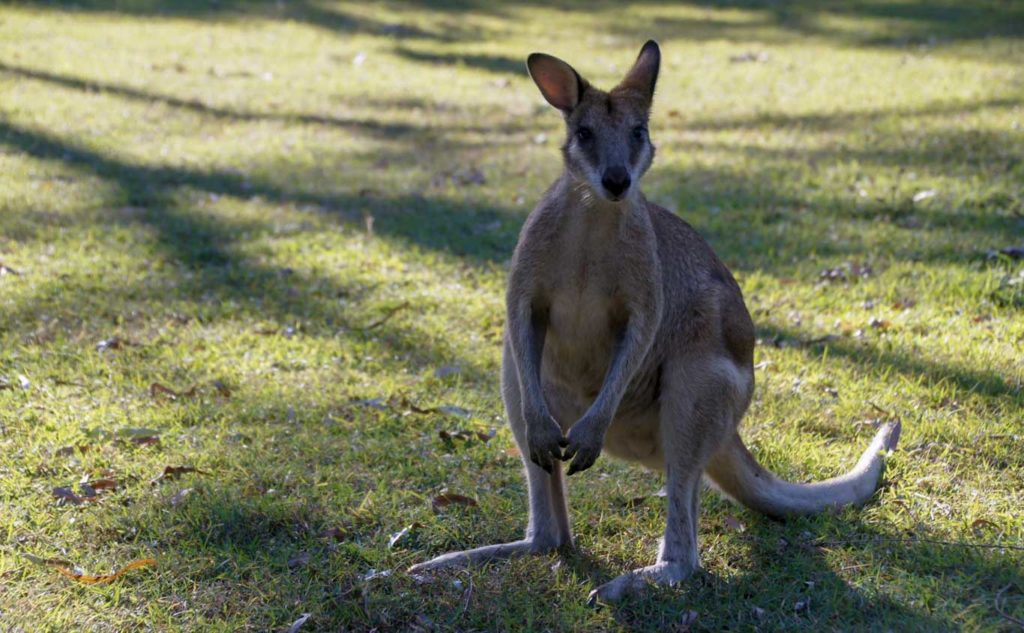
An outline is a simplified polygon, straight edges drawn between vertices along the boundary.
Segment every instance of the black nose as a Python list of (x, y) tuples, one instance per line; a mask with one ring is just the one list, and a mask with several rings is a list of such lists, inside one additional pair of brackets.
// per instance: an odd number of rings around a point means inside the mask
[(621, 166), (615, 166), (605, 170), (602, 177), (602, 186), (614, 197), (619, 197), (628, 189), (631, 183), (631, 179), (629, 174), (625, 168)]

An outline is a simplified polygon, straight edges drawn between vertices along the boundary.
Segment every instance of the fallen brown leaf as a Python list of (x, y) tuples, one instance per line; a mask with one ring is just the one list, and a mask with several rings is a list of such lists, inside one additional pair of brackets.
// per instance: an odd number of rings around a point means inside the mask
[(311, 554), (303, 550), (288, 560), (288, 566), (291, 570), (308, 564), (311, 559)]
[(434, 511), (438, 512), (451, 505), (465, 505), (471, 507), (479, 506), (476, 500), (472, 498), (463, 495), (451, 493), (446, 493), (433, 498), (431, 504)]
[(887, 320), (877, 317), (873, 317), (869, 322), (869, 326), (876, 329), (883, 330), (883, 331), (889, 329), (891, 326), (891, 322)]
[(72, 488), (64, 487), (54, 487), (51, 493), (57, 498), (59, 503), (69, 502), (78, 505), (87, 502), (96, 501), (98, 497), (92, 496), (81, 496), (73, 492)]
[(54, 452), (55, 456), (68, 456), (73, 455), (76, 451), (83, 453), (87, 452), (93, 448), (89, 445), (71, 445), (69, 446), (61, 447)]
[(211, 383), (213, 387), (217, 390), (220, 395), (225, 398), (230, 398), (232, 394), (231, 390), (227, 386), (222, 380), (216, 379)]
[(127, 340), (118, 336), (114, 336), (101, 341), (96, 344), (97, 351), (112, 350), (118, 350), (128, 346), (138, 346), (138, 344)]
[(970, 529), (977, 534), (979, 532), (986, 528), (996, 531), (1000, 530), (994, 522), (986, 519), (980, 518), (972, 522)]
[(623, 506), (627, 508), (636, 508), (646, 504), (647, 496), (639, 496), (628, 500), (623, 503)]
[(341, 528), (333, 527), (331, 528), (327, 528), (321, 531), (317, 536), (321, 538), (333, 539), (337, 541), (344, 541), (348, 534)]
[(180, 392), (170, 388), (160, 383), (155, 382), (150, 385), (149, 391), (152, 397), (156, 398), (161, 395), (167, 395), (171, 400), (175, 400), (181, 397), (194, 397), (197, 393), (197, 387), (195, 386), (190, 387), (187, 391)]
[(96, 491), (103, 490), (114, 490), (119, 486), (118, 482), (109, 478), (100, 478), (102, 479), (91, 480), (85, 483)]
[(165, 479), (172, 479), (176, 478), (182, 474), (193, 473), (205, 475), (211, 474), (192, 466), (165, 466), (162, 473), (155, 478), (151, 480), (151, 484), (156, 484)]
[(151, 558), (134, 560), (111, 574), (103, 575), (86, 575), (75, 570), (73, 565), (66, 561), (54, 559), (42, 559), (31, 555), (23, 554), (30, 561), (37, 564), (50, 567), (71, 580), (85, 584), (104, 584), (112, 582), (132, 570), (156, 565), (157, 561)]
[(728, 514), (724, 519), (724, 523), (726, 527), (732, 530), (738, 531), (742, 531), (746, 528), (738, 519)]

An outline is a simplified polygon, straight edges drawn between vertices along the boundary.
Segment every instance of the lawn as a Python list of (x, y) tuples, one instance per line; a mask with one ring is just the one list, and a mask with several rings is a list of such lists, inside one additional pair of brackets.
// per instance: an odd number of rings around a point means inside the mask
[[(307, 613), (299, 631), (375, 630), (1010, 630), (1024, 620), (1024, 200), (1024, 4), (1007, 0), (858, 2), (598, 2), (411, 2), (83, 0), (0, 5), (0, 631), (285, 631)], [(899, 418), (905, 431), (878, 493), (866, 507), (777, 523), (706, 493), (701, 522), (702, 573), (685, 584), (595, 610), (586, 606), (587, 591), (627, 569), (652, 563), (665, 516), (661, 476), (605, 457), (569, 482), (578, 552), (510, 561), (418, 582), (401, 570), (445, 551), (518, 538), (527, 522), (525, 482), (500, 401), (498, 379), (505, 271), (519, 228), (560, 167), (561, 121), (525, 75), (524, 57), (537, 49), (563, 57), (599, 86), (612, 86), (649, 37), (661, 41), (664, 62), (650, 131), (659, 153), (644, 185), (647, 196), (694, 224), (735, 272), (758, 328), (756, 395), (742, 432), (758, 459), (784, 477), (805, 482), (850, 468), (880, 421)], [(74, 581), (42, 558), (101, 575), (149, 557), (157, 562), (102, 585)], [(444, 504), (454, 493), (477, 502)]]

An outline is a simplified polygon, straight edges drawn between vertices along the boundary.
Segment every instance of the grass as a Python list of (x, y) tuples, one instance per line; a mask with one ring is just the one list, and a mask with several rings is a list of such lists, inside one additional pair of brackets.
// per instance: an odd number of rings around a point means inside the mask
[[(307, 612), (302, 630), (668, 630), (697, 613), (697, 629), (1006, 630), (1024, 616), (1024, 365), (1024, 264), (989, 252), (1020, 245), (1024, 228), (1024, 12), (1013, 2), (704, 2), (620, 4), (483, 3), (187, 2), (86, 1), (6, 3), (0, 10), (0, 429), (0, 629), (7, 631), (122, 630), (282, 631)], [(743, 432), (760, 461), (796, 481), (829, 476), (853, 464), (878, 418), (902, 418), (905, 432), (878, 496), (865, 508), (776, 524), (707, 493), (701, 529), (703, 573), (687, 584), (596, 611), (584, 606), (586, 591), (626, 569), (651, 563), (665, 517), (660, 476), (606, 458), (570, 483), (579, 554), (517, 560), (417, 584), (398, 570), (443, 551), (516, 538), (526, 524), (525, 487), (496, 389), (505, 267), (524, 217), (559, 169), (560, 122), (528, 81), (521, 61), (534, 49), (562, 55), (600, 86), (617, 80), (648, 36), (661, 39), (665, 58), (651, 131), (660, 152), (644, 190), (698, 228), (737, 274), (758, 327), (758, 391)], [(159, 562), (108, 585), (83, 586), (25, 557), (63, 558), (94, 574), (148, 556)], [(120, 485), (94, 502), (60, 505), (51, 490), (107, 475)], [(480, 505), (431, 511), (431, 499), (444, 491), (469, 495)], [(438, 432), (494, 428), (495, 438), (445, 441)], [(151, 483), (165, 465), (204, 470)], [(152, 383), (195, 394), (174, 399), (150, 393)], [(135, 445), (137, 435), (158, 435), (159, 444)]]

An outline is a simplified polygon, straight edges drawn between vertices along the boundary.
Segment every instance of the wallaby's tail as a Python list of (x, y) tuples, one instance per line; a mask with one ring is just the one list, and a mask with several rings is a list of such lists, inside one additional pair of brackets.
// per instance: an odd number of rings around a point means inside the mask
[(736, 433), (711, 459), (706, 472), (715, 485), (724, 493), (751, 508), (775, 518), (782, 518), (788, 515), (817, 513), (831, 507), (838, 507), (850, 504), (860, 505), (867, 501), (875, 491), (883, 468), (884, 452), (894, 449), (898, 441), (901, 429), (900, 422), (884, 424), (877, 432), (872, 442), (853, 469), (843, 475), (823, 481), (805, 484), (795, 484), (781, 480), (760, 466)]

